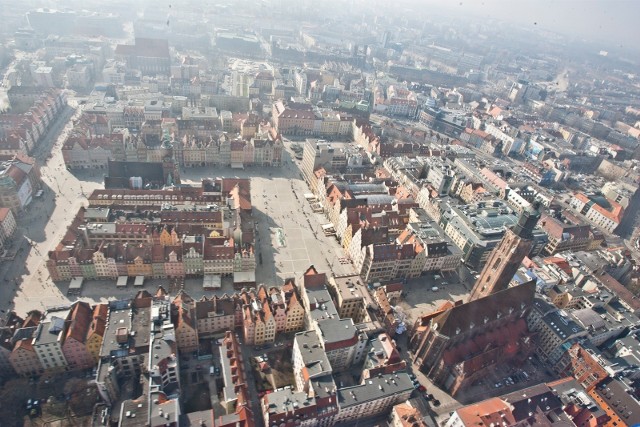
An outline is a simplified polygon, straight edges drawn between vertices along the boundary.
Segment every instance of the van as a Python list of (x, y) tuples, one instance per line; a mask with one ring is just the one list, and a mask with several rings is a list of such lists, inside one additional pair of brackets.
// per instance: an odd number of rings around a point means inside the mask
[(215, 375), (215, 370), (214, 366), (210, 366), (209, 373), (212, 377), (213, 376)]

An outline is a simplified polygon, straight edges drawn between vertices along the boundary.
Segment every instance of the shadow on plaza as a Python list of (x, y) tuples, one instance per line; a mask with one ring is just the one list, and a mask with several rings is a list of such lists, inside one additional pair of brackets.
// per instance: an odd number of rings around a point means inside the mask
[(257, 232), (255, 236), (255, 241), (257, 248), (256, 254), (257, 258), (256, 263), (257, 267), (262, 270), (272, 265), (276, 266), (276, 272), (278, 271), (275, 259), (275, 254), (279, 252), (278, 248), (272, 244), (271, 228), (282, 228), (282, 225), (277, 223), (268, 213), (257, 209), (254, 207), (252, 210), (252, 214), (253, 218), (258, 224)]
[(41, 243), (46, 241), (45, 228), (49, 222), (53, 213), (55, 210), (59, 201), (53, 189), (43, 182), (42, 187), (43, 194), (40, 198), (35, 198), (31, 204), (27, 208), (26, 212), (18, 218), (18, 225), (22, 228), (24, 235), (27, 239), (27, 242), (31, 247), (30, 242)]
[[(92, 182), (104, 185), (104, 179), (107, 174), (107, 169), (99, 169), (75, 169), (69, 170), (69, 173), (75, 177), (78, 181), (83, 182)], [(89, 196), (89, 194), (86, 195)]]

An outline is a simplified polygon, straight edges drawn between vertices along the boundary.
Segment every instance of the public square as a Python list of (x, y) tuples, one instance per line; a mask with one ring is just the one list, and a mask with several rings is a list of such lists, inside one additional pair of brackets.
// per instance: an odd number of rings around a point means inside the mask
[[(46, 265), (47, 252), (56, 247), (79, 207), (87, 204), (86, 197), (94, 190), (102, 187), (103, 173), (94, 171), (68, 171), (65, 167), (60, 148), (71, 126), (69, 122), (81, 112), (72, 99), (68, 111), (56, 124), (36, 153), (41, 166), (44, 189), (43, 196), (30, 204), (25, 215), (19, 218), (19, 229), (14, 240), (15, 259), (4, 260), (0, 266), (0, 279), (4, 285), (0, 289), (1, 310), (12, 308), (22, 315), (33, 309), (44, 310), (48, 307), (66, 305), (78, 299), (95, 302), (132, 297), (139, 289), (131, 286), (117, 290), (115, 281), (107, 280), (85, 281), (80, 297), (67, 296), (68, 282), (54, 283), (48, 276)], [(287, 141), (282, 168), (253, 168), (242, 170), (227, 168), (194, 168), (181, 170), (183, 184), (199, 185), (203, 177), (251, 177), (253, 213), (257, 231), (256, 237), (257, 255), (262, 254), (262, 262), (256, 265), (256, 282), (270, 286), (283, 284), (285, 279), (293, 277), (299, 280), (303, 272), (312, 264), (320, 271), (341, 275), (353, 273), (351, 265), (338, 262), (343, 250), (335, 238), (325, 236), (321, 226), (328, 222), (322, 214), (313, 213), (304, 195), (308, 190)], [(222, 288), (214, 292), (202, 290), (202, 279), (185, 280), (185, 290), (197, 298), (206, 295), (230, 293), (234, 292), (231, 280), (223, 280)], [(173, 292), (168, 280), (147, 280), (144, 288), (153, 292), (161, 285)]]

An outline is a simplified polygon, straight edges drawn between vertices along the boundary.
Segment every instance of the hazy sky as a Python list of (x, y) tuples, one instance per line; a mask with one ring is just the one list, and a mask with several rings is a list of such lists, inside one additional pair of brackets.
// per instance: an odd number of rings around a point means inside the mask
[(448, 9), (457, 9), (466, 14), (473, 14), (479, 16), (492, 16), (501, 20), (510, 20), (525, 25), (539, 25), (543, 28), (562, 33), (595, 40), (601, 40), (618, 45), (637, 45), (640, 40), (640, 1), (636, 0), (448, 0), (444, 1), (432, 0), (415, 0), (417, 4), (427, 4), (435, 6), (444, 6)]

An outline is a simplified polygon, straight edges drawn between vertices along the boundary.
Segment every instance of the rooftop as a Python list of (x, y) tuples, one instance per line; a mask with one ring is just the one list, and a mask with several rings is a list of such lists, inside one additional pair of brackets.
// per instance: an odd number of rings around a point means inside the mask
[(345, 409), (351, 406), (360, 405), (367, 402), (378, 400), (391, 395), (405, 393), (411, 393), (414, 388), (412, 382), (407, 373), (400, 372), (398, 373), (382, 375), (367, 379), (365, 383), (360, 385), (338, 389), (338, 399), (341, 409)]
[(296, 334), (295, 339), (295, 344), (300, 351), (302, 357), (303, 363), (307, 369), (307, 373), (310, 378), (331, 374), (332, 370), (328, 359), (319, 337), (315, 331), (307, 331)]
[(337, 344), (356, 339), (358, 332), (351, 318), (343, 319), (334, 318), (332, 319), (327, 319), (318, 321), (318, 326), (326, 349), (330, 350), (331, 344)]

